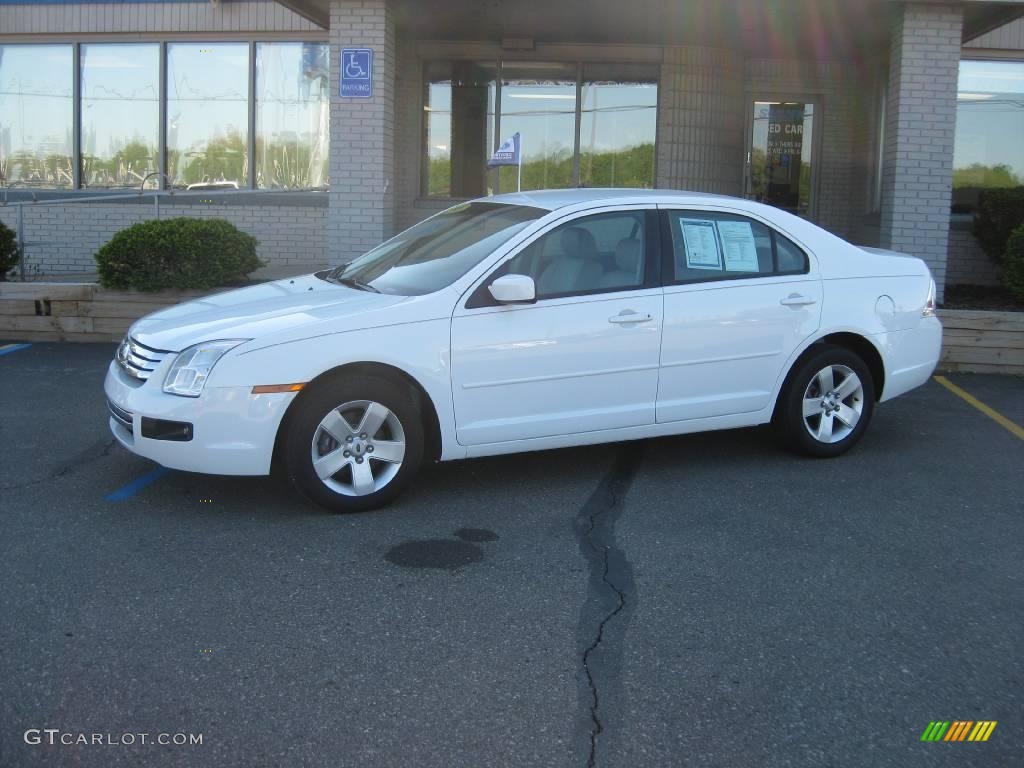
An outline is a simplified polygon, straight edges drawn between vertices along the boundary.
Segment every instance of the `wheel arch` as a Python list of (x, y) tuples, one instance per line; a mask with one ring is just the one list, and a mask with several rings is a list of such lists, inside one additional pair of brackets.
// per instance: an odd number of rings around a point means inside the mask
[(373, 375), (392, 380), (407, 386), (419, 402), (425, 442), (424, 449), (424, 459), (433, 462), (440, 460), (442, 448), (442, 436), (439, 417), (435, 404), (421, 383), (408, 372), (389, 364), (371, 361), (349, 362), (326, 370), (308, 382), (301, 392), (292, 400), (282, 419), (275, 436), (274, 451), (275, 463), (279, 460), (282, 442), (292, 415), (296, 410), (296, 404), (302, 401), (304, 393), (313, 389), (328, 378), (340, 375)]
[(772, 415), (773, 421), (780, 402), (788, 388), (791, 378), (806, 358), (815, 353), (821, 344), (830, 344), (845, 348), (861, 357), (871, 374), (875, 401), (880, 402), (885, 383), (885, 366), (881, 351), (867, 336), (857, 332), (844, 330), (831, 332), (814, 339), (796, 357), (789, 366), (784, 379), (776, 394)]

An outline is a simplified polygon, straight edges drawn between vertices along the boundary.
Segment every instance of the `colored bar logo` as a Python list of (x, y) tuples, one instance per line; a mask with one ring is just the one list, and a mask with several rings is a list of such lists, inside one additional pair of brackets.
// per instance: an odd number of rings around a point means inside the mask
[(949, 741), (975, 741), (979, 742), (988, 740), (998, 721), (931, 721), (921, 737), (921, 741), (926, 742)]

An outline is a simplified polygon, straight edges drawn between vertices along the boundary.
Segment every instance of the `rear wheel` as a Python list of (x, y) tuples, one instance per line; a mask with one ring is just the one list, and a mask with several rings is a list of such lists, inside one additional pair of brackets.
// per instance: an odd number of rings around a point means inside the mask
[(776, 415), (776, 426), (788, 446), (795, 451), (814, 457), (835, 457), (847, 451), (861, 438), (869, 423), (874, 410), (875, 396), (870, 371), (859, 356), (846, 348), (822, 344), (820, 349), (805, 359), (790, 378), (782, 395)]
[(375, 376), (338, 376), (319, 383), (296, 404), (297, 411), (289, 422), (285, 446), (285, 459), (289, 477), (298, 490), (318, 504), (337, 512), (353, 512), (381, 507), (393, 500), (410, 484), (422, 461), (424, 439), (421, 418), (415, 393), (405, 385)]

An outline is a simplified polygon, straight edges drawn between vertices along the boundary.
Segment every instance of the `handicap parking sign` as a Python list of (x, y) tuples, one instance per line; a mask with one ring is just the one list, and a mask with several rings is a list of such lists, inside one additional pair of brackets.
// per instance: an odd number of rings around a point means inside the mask
[(372, 49), (350, 49), (346, 48), (341, 51), (341, 97), (362, 98), (372, 98), (372, 69), (373, 53)]

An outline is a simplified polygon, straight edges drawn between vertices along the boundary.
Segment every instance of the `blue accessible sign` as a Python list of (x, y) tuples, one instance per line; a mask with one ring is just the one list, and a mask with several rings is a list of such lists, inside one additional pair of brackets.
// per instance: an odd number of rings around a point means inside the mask
[(352, 98), (371, 98), (373, 94), (372, 77), (373, 51), (369, 49), (358, 48), (354, 49), (344, 48), (341, 53), (341, 77), (340, 96)]

